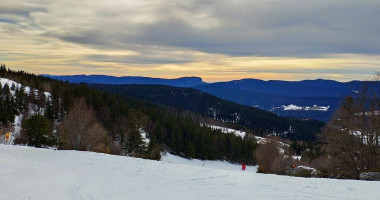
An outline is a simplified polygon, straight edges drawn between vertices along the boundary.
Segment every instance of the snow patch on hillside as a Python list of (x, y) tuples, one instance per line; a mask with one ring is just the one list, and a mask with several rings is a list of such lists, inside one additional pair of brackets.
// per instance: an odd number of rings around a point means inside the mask
[[(240, 137), (244, 138), (247, 134), (245, 131), (238, 130), (225, 127), (213, 125), (207, 124), (201, 124), (202, 126), (206, 126), (211, 128), (215, 130), (221, 130), (222, 133), (233, 134)], [(270, 141), (271, 141), (271, 139), (263, 137), (257, 136), (253, 136), (257, 141), (258, 144), (265, 144)], [(282, 142), (276, 141), (277, 142), (282, 146), (290, 146), (287, 144)]]
[[(240, 137), (244, 138), (247, 134), (245, 131), (238, 130), (225, 127), (213, 125), (207, 124), (200, 124), (203, 126), (209, 127), (215, 130), (219, 130), (223, 133), (229, 134), (233, 134)], [(258, 136), (253, 136), (257, 141), (258, 144), (265, 144), (271, 141), (272, 141), (272, 139)], [(288, 147), (289, 145), (285, 143), (279, 141), (275, 141), (281, 146), (284, 146)]]
[[(0, 81), (3, 88), (6, 84), (10, 89), (11, 94), (15, 97), (15, 93), (16, 89), (24, 88), (24, 93), (29, 94), (30, 94), (31, 90), (32, 89), (28, 86), (24, 86), (21, 84), (9, 79), (5, 78), (0, 78)], [(43, 92), (47, 100), (51, 99), (51, 93), (49, 92)], [(37, 95), (38, 95), (39, 90), (35, 89), (34, 90), (34, 94)], [(13, 86), (15, 87), (12, 87)]]
[(206, 124), (201, 124), (201, 126), (204, 126), (209, 127), (214, 130), (220, 130), (222, 133), (233, 134), (240, 137), (244, 138), (246, 136), (246, 132), (244, 131), (237, 130), (225, 127), (218, 126), (214, 125)]
[[(273, 141), (277, 143), (279, 153), (281, 154), (285, 154), (285, 149), (288, 149), (290, 145), (280, 141), (272, 140), (273, 139), (257, 136), (253, 136), (256, 140), (257, 144), (265, 144), (269, 142)], [(218, 126), (214, 125), (206, 124), (201, 124), (202, 126), (206, 126), (211, 128), (215, 130), (221, 130), (222, 133), (231, 134), (244, 138), (247, 134), (246, 132), (225, 127)], [(301, 156), (291, 156), (292, 159), (296, 160), (300, 160), (301, 158)]]
[(284, 111), (291, 110), (297, 110), (314, 111), (329, 111), (327, 110), (331, 107), (329, 106), (319, 106), (315, 105), (310, 107), (309, 106), (303, 107), (292, 104), (288, 105), (282, 105), (282, 107)]
[[(295, 199), (300, 200), (323, 199), (328, 200), (343, 199), (348, 200), (359, 199), (374, 200), (380, 198), (380, 182), (373, 182), (350, 180), (341, 180), (310, 178), (302, 178), (255, 173), (251, 171), (242, 171), (239, 167), (227, 169), (218, 169), (208, 166), (212, 163), (205, 163), (205, 167), (181, 163), (177, 163), (173, 158), (171, 163), (119, 156), (88, 152), (50, 150), (19, 146), (0, 145), (0, 195), (1, 200), (36, 199), (69, 199), (73, 200), (106, 199), (162, 200), (171, 199), (191, 200), (198, 199), (217, 200), (244, 199)], [(215, 166), (224, 165), (221, 163), (215, 163)]]
[(316, 105), (310, 106), (304, 106), (306, 107), (299, 106), (292, 104), (288, 105), (281, 105), (280, 107), (276, 107), (272, 108), (272, 111), (275, 111), (277, 109), (281, 109), (285, 111), (295, 111), (299, 110), (306, 111), (321, 111), (325, 112), (329, 110), (330, 106), (320, 106)]
[(148, 146), (150, 142), (150, 139), (148, 137), (149, 134), (145, 132), (142, 128), (139, 128), (139, 132), (142, 138), (142, 140), (145, 146)]
[[(3, 88), (7, 84), (10, 89), (12, 95), (15, 96), (15, 92), (16, 88), (20, 88), (23, 87), (21, 84), (9, 79), (5, 78), (0, 78), (0, 81)], [(28, 94), (29, 94), (31, 90), (30, 87), (26, 86), (24, 86), (24, 92)], [(11, 86), (15, 86), (14, 88)]]

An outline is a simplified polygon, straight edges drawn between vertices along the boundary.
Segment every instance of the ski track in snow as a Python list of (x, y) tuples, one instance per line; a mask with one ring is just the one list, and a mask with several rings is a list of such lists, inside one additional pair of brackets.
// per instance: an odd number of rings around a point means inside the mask
[(131, 199), (135, 200), (144, 199), (179, 199), (183, 200), (194, 199), (278, 199), (321, 199), (325, 200), (336, 199), (342, 199), (346, 200), (359, 199), (373, 200), (380, 199), (380, 182), (371, 182), (351, 180), (342, 180), (290, 177), (286, 176), (255, 174), (252, 167), (247, 171), (240, 170), (240, 166), (216, 161), (206, 161), (204, 166), (199, 165), (204, 161), (194, 160), (187, 160), (170, 155), (164, 156), (163, 161), (153, 161), (127, 157), (88, 152), (64, 151), (58, 151), (20, 146), (0, 145), (0, 200), (37, 199), (121, 199)]

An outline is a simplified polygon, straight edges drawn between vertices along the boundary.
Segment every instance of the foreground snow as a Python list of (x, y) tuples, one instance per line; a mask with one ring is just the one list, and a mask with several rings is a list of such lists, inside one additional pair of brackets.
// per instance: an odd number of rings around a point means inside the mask
[[(161, 159), (161, 162), (169, 163), (174, 164), (188, 165), (198, 167), (216, 169), (239, 171), (241, 170), (241, 165), (239, 164), (232, 164), (228, 162), (224, 161), (214, 161), (206, 160), (190, 159), (192, 160), (187, 159), (167, 153), (167, 154), (163, 155)], [(257, 166), (246, 166), (246, 171), (249, 172), (256, 173), (257, 170)]]
[[(161, 162), (125, 157), (86, 152), (64, 151), (58, 151), (18, 146), (12, 146), (0, 145), (0, 199), (4, 200), (17, 199), (146, 199), (250, 199), (345, 199), (380, 199), (380, 182), (371, 182), (347, 180), (314, 179), (258, 174), (251, 171), (241, 171), (237, 164), (235, 169), (231, 164), (214, 162), (206, 162), (204, 166), (194, 166), (200, 164), (183, 163), (186, 161), (170, 155)], [(230, 166), (216, 169), (211, 166)]]

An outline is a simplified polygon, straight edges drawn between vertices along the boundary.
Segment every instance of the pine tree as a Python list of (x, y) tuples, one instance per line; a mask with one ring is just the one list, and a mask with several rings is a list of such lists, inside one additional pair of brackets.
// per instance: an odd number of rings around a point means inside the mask
[(161, 158), (161, 149), (159, 144), (155, 137), (152, 137), (148, 146), (147, 157), (149, 159), (156, 160), (160, 160)]
[(23, 135), (25, 135), (27, 140), (28, 144), (29, 145), (37, 147), (50, 146), (56, 144), (56, 140), (54, 138), (51, 133), (52, 132), (49, 126), (49, 123), (46, 117), (42, 115), (34, 115), (28, 119), (24, 120), (22, 124), (23, 130)]
[(190, 158), (194, 158), (195, 157), (195, 153), (196, 153), (194, 148), (191, 142), (188, 142), (185, 149), (185, 155)]
[(127, 148), (130, 153), (141, 154), (143, 154), (145, 150), (144, 141), (143, 143), (142, 137), (138, 130), (136, 129), (135, 129), (128, 134), (127, 144)]

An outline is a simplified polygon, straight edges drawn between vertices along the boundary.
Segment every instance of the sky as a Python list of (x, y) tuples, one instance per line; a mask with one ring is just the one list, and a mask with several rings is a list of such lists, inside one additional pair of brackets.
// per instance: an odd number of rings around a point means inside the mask
[(380, 4), (380, 0), (320, 0), (316, 1), (294, 0), (198, 0), (185, 1), (165, 0), (109, 0), (105, 1), (83, 0), (0, 0), (0, 62), (14, 69), (41, 74), (104, 74), (116, 76), (143, 76), (169, 78), (188, 76), (197, 76), (208, 82), (224, 81), (246, 78), (255, 78), (267, 80), (298, 80), (324, 78), (341, 81), (366, 80), (380, 70)]

